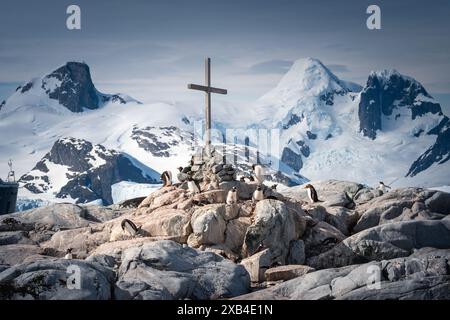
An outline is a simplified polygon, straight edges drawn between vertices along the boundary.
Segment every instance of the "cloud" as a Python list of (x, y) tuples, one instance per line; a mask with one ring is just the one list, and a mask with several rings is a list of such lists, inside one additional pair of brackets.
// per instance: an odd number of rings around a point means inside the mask
[(282, 60), (270, 60), (255, 64), (249, 67), (247, 71), (244, 73), (253, 74), (283, 74), (287, 72), (292, 65), (293, 63), (292, 61)]
[(346, 65), (340, 64), (331, 64), (326, 66), (332, 71), (335, 72), (346, 73), (350, 72), (350, 70)]

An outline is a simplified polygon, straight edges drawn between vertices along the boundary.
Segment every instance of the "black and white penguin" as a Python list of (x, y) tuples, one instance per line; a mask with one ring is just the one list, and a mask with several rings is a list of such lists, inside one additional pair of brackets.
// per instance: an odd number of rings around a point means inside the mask
[(226, 203), (229, 204), (233, 204), (237, 203), (238, 198), (237, 191), (237, 187), (234, 186), (228, 193), (227, 196)]
[(252, 167), (255, 180), (260, 184), (262, 184), (264, 181), (264, 169), (261, 165), (255, 164), (253, 164)]
[(264, 195), (263, 190), (261, 185), (258, 185), (256, 189), (253, 194), (252, 199), (254, 202), (264, 200)]
[(279, 184), (273, 184), (271, 187), (271, 189), (275, 191), (277, 189), (277, 185)]
[(200, 187), (196, 181), (194, 181), (190, 176), (187, 180), (187, 184), (189, 192), (193, 194), (196, 194), (201, 192)]
[(172, 175), (171, 171), (164, 171), (161, 175), (161, 177), (160, 177), (163, 182), (163, 187), (167, 187), (172, 185)]
[(128, 233), (132, 236), (133, 236), (137, 235), (140, 231), (141, 227), (138, 228), (132, 221), (128, 219), (124, 219), (123, 221), (122, 219), (121, 226), (122, 230), (127, 232)]
[(378, 189), (384, 193), (388, 191), (387, 189), (391, 189), (392, 188), (386, 185), (381, 181), (379, 183)]
[(73, 254), (72, 252), (73, 248), (68, 248), (66, 251), (66, 253), (64, 259), (73, 259)]
[(308, 197), (311, 203), (319, 202), (318, 196), (316, 191), (314, 187), (310, 184), (308, 184), (304, 187), (307, 189)]

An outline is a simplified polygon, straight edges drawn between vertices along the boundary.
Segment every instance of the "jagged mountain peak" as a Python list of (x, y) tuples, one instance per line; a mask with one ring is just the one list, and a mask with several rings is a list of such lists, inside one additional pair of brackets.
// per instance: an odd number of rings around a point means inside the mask
[(34, 78), (30, 81), (18, 87), (15, 93), (4, 102), (1, 109), (4, 112), (10, 112), (22, 107), (50, 107), (56, 110), (62, 111), (67, 110), (78, 113), (88, 110), (94, 110), (100, 108), (109, 102), (114, 103), (125, 104), (129, 102), (141, 103), (126, 95), (120, 94), (103, 94), (96, 89), (92, 79), (89, 66), (84, 62), (80, 62), (70, 61), (44, 76), (40, 78)]
[[(422, 132), (427, 132), (439, 123), (443, 114), (440, 106), (427, 92), (420, 82), (408, 76), (403, 75), (394, 69), (387, 69), (379, 71), (372, 71), (369, 76), (366, 84), (361, 93), (361, 98), (359, 108), (360, 131), (366, 136), (374, 140), (377, 135), (377, 131), (384, 131), (397, 128), (401, 125), (406, 125), (411, 127), (410, 133), (418, 136)], [(414, 124), (410, 120), (418, 120)]]

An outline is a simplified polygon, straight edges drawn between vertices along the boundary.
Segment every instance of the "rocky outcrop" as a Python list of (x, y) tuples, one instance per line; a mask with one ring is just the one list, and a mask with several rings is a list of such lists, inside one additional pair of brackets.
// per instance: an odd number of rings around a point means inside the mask
[(429, 248), (424, 252), (408, 257), (368, 263), (314, 271), (272, 287), (235, 298), (253, 300), (257, 299), (272, 300), (278, 299), (307, 300), (335, 299), (342, 300), (427, 300), (450, 299), (450, 274), (447, 268), (450, 256), (450, 250), (443, 251)]
[(130, 248), (122, 252), (121, 263), (118, 273), (117, 289), (115, 293), (115, 299), (149, 299), (153, 300), (168, 299), (214, 299), (231, 297), (245, 293), (249, 291), (250, 281), (248, 274), (243, 267), (235, 264), (213, 253), (207, 252), (202, 252), (183, 246), (172, 241), (160, 241), (156, 242), (145, 243), (141, 246)]
[[(0, 284), (6, 293), (5, 299), (53, 299), (65, 294), (67, 282), (62, 276), (62, 270), (72, 261), (89, 274), (89, 280), (106, 288), (87, 286), (84, 291), (67, 295), (68, 299), (211, 299), (238, 297), (244, 299), (429, 299), (446, 298), (449, 275), (447, 270), (450, 247), (450, 219), (447, 193), (417, 188), (396, 189), (384, 194), (358, 183), (330, 180), (313, 183), (322, 202), (308, 203), (303, 186), (286, 189), (280, 193), (265, 187), (263, 192), (272, 198), (255, 202), (246, 198), (256, 184), (251, 182), (227, 181), (220, 183), (220, 189), (207, 190), (208, 182), (203, 185), (201, 194), (191, 194), (182, 184), (160, 188), (144, 199), (137, 208), (131, 207), (124, 209), (117, 205), (106, 207), (58, 204), (0, 217)], [(222, 194), (235, 186), (241, 191), (238, 203), (224, 204)], [(135, 235), (120, 226), (124, 219), (130, 220), (139, 228)], [(68, 248), (72, 248), (73, 260), (61, 260)], [(376, 278), (377, 292), (367, 288), (367, 282)], [(58, 283), (50, 284), (46, 277), (61, 279)], [(45, 274), (42, 280), (36, 274)]]
[(317, 269), (321, 269), (333, 267), (339, 267), (347, 265), (362, 263), (369, 261), (379, 261), (385, 259), (389, 259), (408, 256), (412, 254), (414, 249), (429, 247), (444, 249), (450, 249), (450, 222), (445, 220), (436, 221), (428, 220), (422, 221), (412, 221), (391, 223), (382, 225), (362, 231), (346, 239), (332, 249), (310, 259), (307, 264)]
[(12, 267), (0, 273), (0, 293), (1, 299), (26, 300), (105, 300), (112, 298), (111, 286), (114, 282), (114, 272), (98, 264), (77, 260), (41, 260), (27, 263)]
[(396, 120), (401, 117), (401, 113), (400, 108), (406, 108), (410, 109), (410, 116), (412, 120), (427, 113), (443, 115), (440, 105), (432, 100), (432, 98), (421, 84), (413, 79), (402, 75), (394, 70), (385, 70), (381, 72), (372, 72), (369, 76), (366, 86), (362, 90), (358, 113), (360, 122), (360, 131), (366, 136), (372, 139), (376, 138), (376, 132), (383, 129), (383, 118), (391, 116)]
[[(56, 193), (56, 198), (73, 199), (77, 203), (86, 203), (99, 200), (105, 205), (113, 204), (111, 189), (112, 185), (121, 181), (131, 181), (139, 183), (159, 183), (159, 174), (149, 168), (144, 172), (141, 166), (137, 165), (137, 161), (130, 159), (128, 156), (114, 150), (109, 150), (101, 145), (94, 145), (86, 140), (71, 138), (61, 138), (56, 141), (49, 152), (41, 159), (31, 171), (21, 177), (19, 181), (25, 188), (34, 193)], [(61, 180), (65, 183), (61, 186), (59, 185)]]
[(440, 164), (444, 163), (450, 159), (450, 119), (445, 116), (438, 125), (427, 133), (430, 134), (437, 135), (435, 143), (431, 146), (416, 160), (412, 164), (406, 175), (407, 176), (413, 177), (419, 173), (422, 172), (430, 167), (434, 164)]

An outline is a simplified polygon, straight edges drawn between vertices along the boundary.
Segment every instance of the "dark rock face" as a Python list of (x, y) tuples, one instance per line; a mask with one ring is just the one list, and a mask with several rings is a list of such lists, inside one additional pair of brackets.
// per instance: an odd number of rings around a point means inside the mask
[(301, 155), (298, 154), (294, 152), (289, 148), (285, 147), (283, 150), (281, 161), (285, 163), (285, 164), (289, 166), (296, 171), (298, 171), (302, 168), (303, 164)]
[(435, 163), (442, 164), (450, 159), (450, 119), (445, 116), (438, 126), (429, 131), (428, 134), (437, 134), (436, 142), (417, 159), (411, 166), (406, 176), (410, 176), (412, 177), (425, 170)]
[(77, 203), (84, 203), (100, 199), (106, 204), (112, 204), (111, 185), (123, 181), (131, 181), (139, 183), (159, 183), (155, 178), (159, 175), (156, 173), (151, 177), (144, 174), (141, 169), (135, 166), (129, 158), (122, 154), (113, 150), (109, 150), (100, 145), (93, 145), (88, 141), (72, 138), (64, 138), (55, 142), (50, 152), (46, 154), (42, 160), (38, 162), (31, 172), (21, 177), (20, 182), (24, 184), (24, 187), (34, 193), (42, 193), (48, 191), (52, 188), (52, 182), (48, 177), (51, 173), (48, 165), (59, 165), (67, 167), (66, 177), (68, 181), (57, 193), (56, 197), (77, 199)]
[(131, 137), (138, 143), (139, 147), (157, 157), (170, 157), (170, 148), (177, 146), (181, 143), (186, 143), (190, 144), (193, 140), (193, 136), (191, 133), (183, 131), (178, 128), (173, 126), (167, 127), (152, 127), (140, 128), (134, 127), (132, 133)]
[(303, 115), (301, 117), (295, 114), (292, 114), (285, 123), (285, 124), (282, 125), (282, 127), (284, 130), (288, 129), (293, 126), (301, 122), (303, 119), (304, 118)]
[(309, 146), (303, 141), (301, 140), (296, 142), (297, 145), (300, 146), (300, 150), (301, 152), (304, 157), (309, 157), (310, 153), (310, 150)]
[(85, 109), (95, 109), (99, 108), (99, 100), (98, 93), (92, 81), (89, 68), (86, 64), (77, 62), (68, 62), (67, 64), (59, 68), (46, 77), (44, 81), (51, 78), (55, 78), (61, 82), (61, 84), (52, 90), (52, 88), (47, 88), (43, 81), (42, 88), (44, 89), (51, 99), (58, 100), (60, 104), (64, 106), (72, 112), (81, 112)]
[[(381, 74), (373, 73), (369, 76), (367, 83), (361, 94), (361, 98), (358, 111), (360, 123), (360, 130), (366, 136), (372, 139), (376, 139), (376, 130), (382, 130), (382, 120), (383, 116), (391, 116), (396, 108), (405, 107), (411, 109), (411, 116), (413, 121), (417, 117), (422, 116), (428, 113), (437, 114), (442, 114), (441, 108), (439, 104), (428, 101), (420, 101), (419, 95), (432, 99), (431, 97), (420, 83), (410, 78), (403, 76), (395, 71), (389, 72), (383, 71)], [(397, 120), (399, 115), (394, 116)]]

